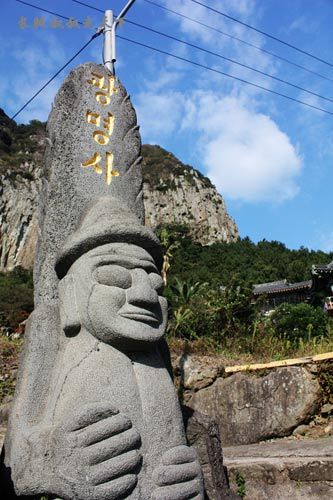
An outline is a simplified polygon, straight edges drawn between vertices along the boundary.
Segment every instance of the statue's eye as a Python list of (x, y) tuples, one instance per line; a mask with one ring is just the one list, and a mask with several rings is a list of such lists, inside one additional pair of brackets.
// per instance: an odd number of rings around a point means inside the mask
[(164, 287), (163, 279), (162, 278), (159, 274), (155, 273), (150, 273), (149, 276), (149, 278), (151, 282), (153, 287), (157, 292), (158, 294), (162, 294)]
[(129, 270), (123, 267), (117, 265), (113, 265), (112, 264), (99, 266), (94, 273), (94, 277), (98, 283), (105, 285), (126, 289), (131, 286), (132, 280)]

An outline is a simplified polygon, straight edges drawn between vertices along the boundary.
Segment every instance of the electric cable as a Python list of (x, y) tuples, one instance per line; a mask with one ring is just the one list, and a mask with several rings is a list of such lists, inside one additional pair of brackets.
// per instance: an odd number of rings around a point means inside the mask
[(117, 38), (121, 39), (140, 46), (177, 59), (191, 64), (206, 70), (231, 78), (240, 82), (245, 83), (256, 88), (263, 90), (275, 95), (279, 96), (308, 107), (333, 116), (333, 112), (305, 102), (287, 95), (281, 93), (260, 85), (227, 73), (191, 60), (177, 55), (151, 46), (138, 41), (127, 38), (117, 34)]
[[(140, 42), (118, 35), (117, 38), (124, 40), (137, 45), (177, 59), (213, 72), (233, 79), (242, 83), (245, 83), (251, 86), (279, 96), (300, 104), (327, 114), (333, 115), (333, 113), (327, 110), (281, 93), (260, 85), (230, 74), (188, 59)], [(91, 41), (102, 33), (102, 29), (99, 32), (95, 33), (87, 43), (52, 77), (46, 83), (17, 113), (11, 118), (14, 119), (41, 91), (67, 66), (82, 52)], [(82, 4), (96, 10), (101, 10), (77, 0), (72, 0), (73, 2)], [(29, 5), (35, 8), (40, 8), (34, 5), (30, 4)], [(15, 0), (22, 3), (22, 0)]]
[(23, 111), (41, 92), (60, 74), (78, 55), (97, 37), (103, 32), (101, 30), (93, 35), (92, 36), (89, 41), (82, 46), (80, 50), (75, 53), (73, 57), (72, 57), (53, 75), (35, 94), (16, 112), (11, 118), (12, 120), (16, 118), (21, 111)]
[[(143, 0), (147, 3), (190, 21), (206, 28), (209, 30), (216, 32), (233, 40), (235, 40), (248, 46), (271, 56), (300, 69), (328, 81), (333, 82), (333, 79), (319, 73), (315, 71), (305, 67), (288, 59), (278, 55), (259, 46), (226, 32), (219, 29), (215, 27), (188, 16), (166, 7), (152, 0)], [(81, 2), (76, 2), (85, 5), (88, 5)]]
[(102, 13), (103, 13), (104, 15), (105, 11), (94, 6), (90, 5), (78, 0), (72, 0), (73, 2), (87, 7)]
[(318, 61), (319, 61), (333, 68), (333, 64), (331, 63), (292, 44), (282, 40), (268, 33), (263, 31), (240, 20), (227, 14), (197, 0), (190, 0), (190, 1), (203, 7), (224, 17), (228, 19), (238, 23), (267, 37), (287, 46)]
[(227, 61), (252, 71), (269, 78), (297, 89), (304, 92), (333, 103), (333, 99), (323, 96), (322, 95), (290, 82), (268, 73), (252, 67), (240, 62), (204, 48), (173, 36), (154, 29), (135, 22), (127, 20), (127, 22), (131, 24), (147, 30), (154, 33), (165, 37), (193, 48)]
[[(181, 39), (152, 28), (133, 21), (127, 19), (126, 21), (130, 24), (141, 28), (172, 40), (186, 45), (190, 47), (201, 51), (232, 63), (252, 71), (269, 78), (297, 89), (301, 91), (322, 99), (333, 103), (333, 99), (323, 96), (322, 95), (295, 84), (268, 73), (252, 67), (240, 62), (204, 48)], [(101, 11), (95, 7), (85, 3), (78, 0), (72, 0), (73, 2), (81, 4), (94, 10)]]
[[(16, 0), (16, 2), (29, 6), (38, 10), (43, 11), (47, 13), (51, 14), (57, 17), (68, 20), (73, 19), (73, 18), (62, 15), (46, 9), (45, 8), (34, 5), (23, 0)], [(77, 21), (79, 25), (80, 24), (83, 25), (84, 23)]]

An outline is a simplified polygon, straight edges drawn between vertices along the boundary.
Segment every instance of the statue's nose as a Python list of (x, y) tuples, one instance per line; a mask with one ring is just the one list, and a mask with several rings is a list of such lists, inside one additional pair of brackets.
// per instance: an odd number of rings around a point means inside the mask
[(149, 304), (156, 304), (158, 301), (158, 295), (156, 291), (153, 287), (148, 274), (144, 269), (131, 269), (132, 279), (132, 285), (127, 291), (127, 301), (132, 304), (137, 306)]

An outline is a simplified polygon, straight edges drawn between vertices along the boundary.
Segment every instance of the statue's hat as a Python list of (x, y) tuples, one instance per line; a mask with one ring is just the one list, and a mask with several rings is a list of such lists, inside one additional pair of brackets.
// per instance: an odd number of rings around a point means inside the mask
[(83, 215), (77, 230), (68, 237), (63, 246), (57, 258), (55, 268), (59, 279), (65, 276), (70, 267), (81, 255), (98, 246), (109, 243), (115, 242), (135, 244), (145, 249), (152, 255), (159, 270), (161, 269), (163, 258), (162, 248), (155, 234), (148, 228), (141, 224), (138, 218), (128, 207), (125, 203), (115, 197), (102, 197), (88, 206)]

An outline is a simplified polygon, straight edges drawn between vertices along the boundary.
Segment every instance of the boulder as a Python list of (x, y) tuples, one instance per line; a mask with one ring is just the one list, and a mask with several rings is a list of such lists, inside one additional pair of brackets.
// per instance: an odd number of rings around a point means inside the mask
[(271, 438), (289, 435), (299, 424), (308, 422), (318, 409), (321, 399), (321, 389), (317, 380), (303, 367), (290, 366), (273, 370), (267, 376), (262, 376), (237, 373), (227, 378), (218, 378), (210, 387), (200, 390), (193, 395), (188, 404), (192, 408), (214, 418), (218, 422), (223, 446), (227, 446), (254, 443)]
[(183, 390), (196, 391), (209, 386), (219, 377), (223, 376), (224, 372), (224, 368), (219, 358), (215, 356), (207, 356), (187, 354), (184, 354), (173, 360), (173, 368), (175, 377), (177, 380), (178, 384)]
[(206, 500), (226, 500), (224, 499), (236, 500), (240, 498), (230, 490), (227, 471), (223, 464), (223, 458), (220, 435), (218, 426), (214, 419), (195, 411), (188, 407), (184, 406), (182, 408), (188, 444), (196, 449), (204, 477)]

